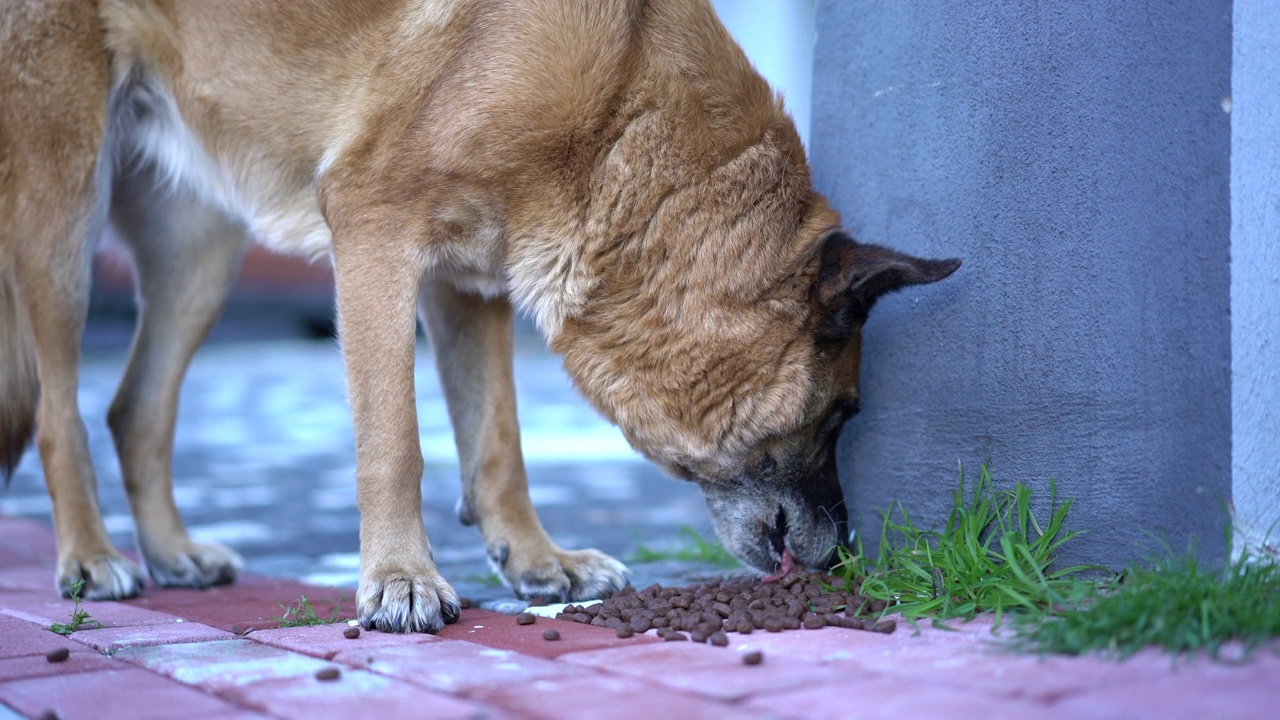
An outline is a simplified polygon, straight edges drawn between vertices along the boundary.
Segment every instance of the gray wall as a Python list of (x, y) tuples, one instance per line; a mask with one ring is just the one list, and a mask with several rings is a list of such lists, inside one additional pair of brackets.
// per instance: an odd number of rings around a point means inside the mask
[(1232, 129), (1232, 241), (1233, 475), (1239, 539), (1256, 549), (1268, 544), (1273, 552), (1280, 552), (1280, 409), (1280, 102), (1276, 101), (1280, 78), (1280, 4), (1254, 0), (1235, 5)]
[(1208, 557), (1224, 555), (1223, 506), (1230, 494), (1229, 117), (1221, 103), (1231, 92), (1231, 9), (1223, 3), (1035, 3), (820, 0), (817, 19), (812, 146), (817, 185), (835, 202), (856, 237), (925, 255), (964, 257), (965, 267), (945, 282), (884, 299), (865, 328), (863, 411), (842, 438), (842, 466), (853, 517), (863, 534), (879, 530), (877, 511), (899, 498), (926, 524), (943, 520), (961, 460), (971, 475), (988, 460), (999, 482), (1022, 480), (1041, 490), (1054, 478), (1062, 495), (1075, 498), (1072, 527), (1089, 531), (1065, 559), (1121, 564), (1146, 552), (1152, 532), (1180, 550), (1194, 534)]

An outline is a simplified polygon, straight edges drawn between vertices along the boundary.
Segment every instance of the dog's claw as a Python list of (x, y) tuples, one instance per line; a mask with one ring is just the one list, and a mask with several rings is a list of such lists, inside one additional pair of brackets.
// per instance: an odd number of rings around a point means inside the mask
[(72, 597), (76, 582), (83, 581), (78, 593), (81, 598), (95, 600), (116, 600), (134, 597), (141, 591), (143, 584), (143, 573), (136, 563), (118, 554), (109, 553), (86, 560), (69, 560), (60, 562), (55, 579), (59, 594), (66, 599)]
[(362, 579), (358, 593), (357, 603), (359, 623), (366, 629), (388, 632), (422, 632), (434, 634), (444, 626), (458, 621), (461, 611), (458, 597), (452, 587), (435, 572), (426, 571), (415, 573), (400, 571), (387, 573), (379, 579), (374, 572), (372, 578)]
[(164, 554), (143, 550), (147, 569), (154, 583), (162, 587), (180, 587), (203, 588), (233, 582), (243, 566), (243, 561), (238, 553), (220, 544), (186, 542), (174, 550), (166, 550)]

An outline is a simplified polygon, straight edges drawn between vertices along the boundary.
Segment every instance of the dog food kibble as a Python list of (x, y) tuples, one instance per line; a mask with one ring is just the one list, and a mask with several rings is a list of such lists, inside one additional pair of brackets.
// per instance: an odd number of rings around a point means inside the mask
[(663, 640), (705, 642), (722, 647), (729, 645), (727, 632), (748, 634), (756, 630), (775, 632), (830, 627), (893, 633), (895, 622), (874, 618), (885, 609), (885, 603), (861, 595), (858, 588), (839, 577), (793, 571), (770, 583), (749, 579), (725, 579), (684, 587), (666, 587), (656, 584), (640, 589), (628, 586), (602, 602), (587, 606), (569, 604), (555, 618), (569, 621), (606, 627), (615, 630), (620, 638), (655, 630)]
[(534, 614), (527, 612), (521, 612), (516, 617), (516, 621), (518, 625), (530, 625), (536, 623), (536, 617)]
[(743, 663), (746, 665), (760, 665), (763, 660), (763, 653), (760, 651), (752, 651), (743, 655)]
[(55, 710), (49, 709), (51, 710), (46, 710), (38, 716), (40, 720), (60, 720), (60, 716), (58, 714)]
[(553, 629), (549, 629), (543, 632), (543, 636), (544, 640), (551, 641), (556, 641), (560, 639), (560, 634), (558, 630)]
[(355, 639), (359, 637), (361, 632), (359, 627), (353, 626), (346, 628), (343, 632), (343, 636), (348, 639)]
[(338, 680), (341, 675), (340, 669), (331, 667), (320, 670), (315, 673), (315, 679), (326, 682)]
[(469, 609), (473, 607), (473, 602), (471, 598), (463, 596), (458, 597), (458, 604), (460, 609)]
[(46, 660), (51, 663), (58, 663), (66, 661), (70, 655), (69, 649), (65, 647), (60, 647), (51, 651), (46, 654)]

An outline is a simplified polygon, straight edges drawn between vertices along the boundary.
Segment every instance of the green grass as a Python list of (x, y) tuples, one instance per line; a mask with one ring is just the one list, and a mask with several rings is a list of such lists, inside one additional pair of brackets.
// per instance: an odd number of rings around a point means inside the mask
[(1024, 651), (1078, 655), (1093, 652), (1110, 657), (1125, 658), (1148, 646), (1159, 647), (1174, 655), (1203, 649), (1216, 659), (1226, 641), (1240, 641), (1247, 656), (1260, 645), (1280, 636), (1280, 566), (1270, 560), (1242, 557), (1217, 570), (1203, 568), (1191, 551), (1176, 557), (1167, 552), (1148, 566), (1134, 566), (1115, 579), (1097, 586), (1088, 596), (1046, 618), (1020, 618), (1015, 621), (1013, 647)]
[(954, 498), (954, 504), (942, 532), (918, 529), (904, 508), (896, 503), (883, 516), (879, 550), (874, 560), (863, 555), (860, 541), (854, 551), (841, 548), (836, 574), (843, 577), (848, 588), (860, 586), (862, 595), (887, 602), (886, 612), (897, 612), (910, 622), (927, 616), (939, 621), (954, 618), (971, 618), (979, 613), (994, 612), (998, 624), (1010, 609), (1041, 615), (1052, 607), (1084, 595), (1092, 585), (1079, 576), (1093, 567), (1085, 566), (1050, 568), (1063, 545), (1081, 533), (1067, 530), (1064, 523), (1072, 501), (1059, 501), (1052, 482), (1049, 513), (1044, 523), (1031, 511), (1031, 490), (1019, 482), (1008, 490), (997, 490), (985, 465), (971, 495), (966, 495), (963, 471)]
[(92, 629), (102, 627), (99, 622), (91, 618), (88, 612), (81, 608), (82, 599), (80, 595), (85, 581), (81, 578), (73, 584), (71, 590), (71, 598), (74, 604), (70, 623), (52, 623), (48, 629), (53, 632), (61, 635), (68, 636), (81, 629)]
[(463, 577), (460, 580), (464, 582), (474, 583), (495, 588), (504, 586), (504, 580), (495, 572), (490, 572), (485, 574), (474, 574)]
[(283, 615), (273, 619), (285, 628), (338, 623), (341, 619), (339, 615), (342, 599), (335, 602), (331, 616), (327, 617), (319, 617), (305, 594), (292, 604), (277, 603), (283, 609)]
[(636, 549), (626, 560), (631, 563), (642, 563), (673, 560), (700, 563), (728, 569), (740, 567), (740, 563), (719, 542), (703, 538), (692, 527), (684, 526), (679, 529), (679, 545), (671, 549), (656, 549), (640, 543)]

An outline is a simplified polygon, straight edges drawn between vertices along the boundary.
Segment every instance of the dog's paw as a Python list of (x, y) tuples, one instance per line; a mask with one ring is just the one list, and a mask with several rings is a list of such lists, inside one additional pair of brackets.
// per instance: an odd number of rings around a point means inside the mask
[(456, 622), (460, 614), (460, 605), (456, 591), (433, 569), (422, 569), (415, 572), (402, 569), (375, 571), (362, 575), (357, 596), (358, 621), (366, 629), (375, 629), (385, 632), (424, 632), (434, 634), (445, 625)]
[[(520, 558), (514, 552), (491, 554), (491, 558), (499, 566), (504, 577), (517, 596), (523, 598), (537, 597), (568, 602), (608, 597), (628, 584), (630, 572), (625, 565), (611, 557), (594, 549), (571, 551), (553, 547), (549, 556)], [(496, 561), (506, 554), (504, 564)]]
[(143, 585), (143, 573), (137, 564), (113, 551), (82, 559), (72, 557), (60, 560), (57, 568), (55, 581), (61, 597), (72, 598), (77, 582), (84, 581), (78, 593), (81, 598), (96, 600), (117, 600), (137, 596)]
[(186, 540), (162, 548), (148, 547), (143, 550), (146, 566), (151, 578), (156, 585), (164, 587), (179, 587), (204, 588), (233, 582), (243, 566), (243, 560), (238, 553), (220, 544), (214, 543), (199, 543)]

